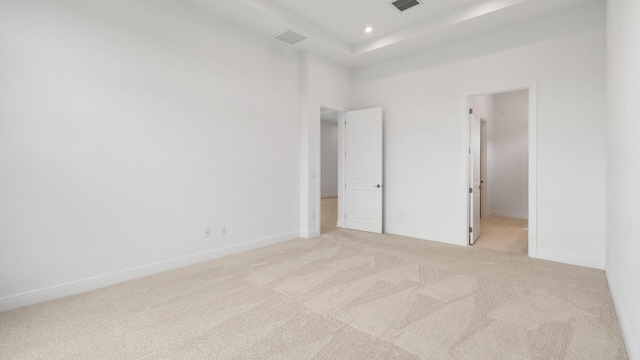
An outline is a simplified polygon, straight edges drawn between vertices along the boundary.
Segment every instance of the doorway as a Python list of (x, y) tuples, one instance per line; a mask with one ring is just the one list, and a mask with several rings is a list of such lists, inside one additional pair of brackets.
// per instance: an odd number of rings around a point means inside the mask
[[(383, 233), (383, 185), (382, 181), (383, 169), (383, 135), (382, 108), (363, 109), (345, 112), (321, 107), (317, 135), (318, 170), (320, 177), (311, 172), (311, 178), (317, 178), (317, 217), (312, 213), (312, 220), (316, 221), (317, 233), (323, 234), (322, 227), (327, 231), (333, 231), (336, 227), (377, 233)], [(326, 205), (324, 211), (322, 198), (333, 198), (331, 191), (322, 197), (323, 188), (329, 191), (335, 182), (329, 175), (333, 170), (322, 170), (323, 160), (329, 160), (324, 164), (331, 164), (335, 158), (332, 152), (336, 147), (335, 142), (323, 145), (322, 127), (323, 117), (329, 122), (337, 121), (337, 199), (328, 199), (324, 201)]]
[(339, 175), (340, 171), (339, 160), (339, 144), (340, 140), (339, 125), (340, 112), (331, 109), (321, 108), (320, 145), (320, 216), (320, 234), (332, 232), (338, 229), (338, 205)]
[(535, 81), (517, 86), (498, 88), (483, 92), (470, 93), (466, 99), (468, 107), (466, 121), (469, 137), (466, 149), (468, 162), (466, 184), (469, 189), (466, 203), (469, 245), (535, 257), (536, 241), (535, 225), (536, 221), (536, 184), (535, 179), (537, 95)]

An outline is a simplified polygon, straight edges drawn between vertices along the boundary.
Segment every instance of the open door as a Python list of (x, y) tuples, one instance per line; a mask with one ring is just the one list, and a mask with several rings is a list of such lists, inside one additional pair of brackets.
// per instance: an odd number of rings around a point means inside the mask
[(346, 112), (345, 126), (345, 228), (377, 233), (382, 233), (383, 192), (382, 175), (382, 108), (375, 108)]
[(477, 113), (473, 111), (473, 100), (470, 99), (469, 121), (470, 121), (469, 168), (469, 244), (473, 245), (480, 235), (480, 217), (481, 195), (481, 173), (480, 169), (481, 155), (480, 151), (481, 145), (481, 122)]

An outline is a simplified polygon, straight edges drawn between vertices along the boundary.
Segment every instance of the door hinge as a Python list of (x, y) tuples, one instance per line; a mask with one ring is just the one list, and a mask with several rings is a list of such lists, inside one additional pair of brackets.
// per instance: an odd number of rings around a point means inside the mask
[(473, 148), (469, 147), (469, 154), (471, 154), (472, 149)]
[(473, 108), (469, 108), (469, 114), (473, 114)]
[(473, 228), (471, 227), (469, 227), (469, 233), (472, 233), (473, 232)]
[(469, 193), (473, 193), (473, 188), (470, 187), (469, 189)]

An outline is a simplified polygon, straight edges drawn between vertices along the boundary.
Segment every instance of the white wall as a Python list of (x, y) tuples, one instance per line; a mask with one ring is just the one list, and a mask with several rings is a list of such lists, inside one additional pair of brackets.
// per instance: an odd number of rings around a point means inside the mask
[[(307, 238), (320, 236), (320, 200), (320, 182), (318, 178), (320, 171), (320, 134), (321, 108), (326, 108), (341, 111), (349, 110), (351, 94), (351, 74), (350, 70), (311, 53), (303, 53), (301, 63), (301, 71), (300, 134), (301, 138), (300, 161), (300, 236)], [(339, 224), (344, 215), (340, 206), (338, 210)], [(338, 164), (341, 166), (341, 159)]]
[[(0, 15), (0, 172), (0, 310), (50, 298), (251, 247), (298, 237), (299, 225), (299, 113), (295, 104), (299, 96), (299, 54), (276, 44), (272, 45), (198, 9), (180, 3), (115, 1), (104, 2), (64, 1), (2, 1)], [(203, 238), (204, 227), (212, 228), (212, 238)], [(228, 234), (219, 236), (219, 228), (224, 225)]]
[(321, 120), (321, 197), (334, 197), (338, 195), (338, 124), (337, 122)]
[(605, 122), (604, 117), (604, 15), (602, 3), (596, 3), (553, 14), (443, 45), (409, 56), (354, 71), (353, 104), (355, 108), (382, 106), (385, 112), (385, 228), (387, 232), (457, 244), (466, 244), (466, 193), (465, 94), (477, 92), (500, 85), (538, 79), (537, 222), (537, 257), (602, 268), (604, 261)]
[(528, 90), (520, 90), (493, 95), (494, 115), (488, 133), (488, 141), (491, 145), (492, 160), (489, 164), (491, 175), (489, 179), (492, 189), (490, 202), (492, 215), (528, 219), (528, 125), (529, 109), (528, 105), (529, 95)]
[(640, 96), (640, 39), (640, 3), (636, 0), (608, 0), (607, 5), (607, 105), (608, 132), (607, 161), (607, 253), (606, 272), (609, 285), (625, 340), (630, 360), (640, 359), (640, 222), (640, 190), (638, 186), (640, 182), (640, 114), (637, 109)]

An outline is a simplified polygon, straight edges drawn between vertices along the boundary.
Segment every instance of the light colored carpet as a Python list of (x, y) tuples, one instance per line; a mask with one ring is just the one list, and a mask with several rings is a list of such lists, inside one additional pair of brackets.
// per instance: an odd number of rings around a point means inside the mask
[(336, 197), (321, 198), (321, 234), (329, 233), (338, 229), (337, 225), (338, 211), (338, 198)]
[(480, 236), (473, 246), (482, 247), (495, 250), (509, 252), (521, 255), (526, 256), (528, 252), (528, 233), (525, 229), (528, 224), (528, 219), (523, 219), (511, 218), (505, 217), (494, 216), (487, 218), (482, 218), (480, 226)]
[(377, 235), (344, 230), (339, 230), (312, 240), (296, 240), (65, 298), (0, 314), (0, 359), (386, 359), (627, 359), (603, 271), (543, 261), (480, 248), (460, 247), (390, 235)]

